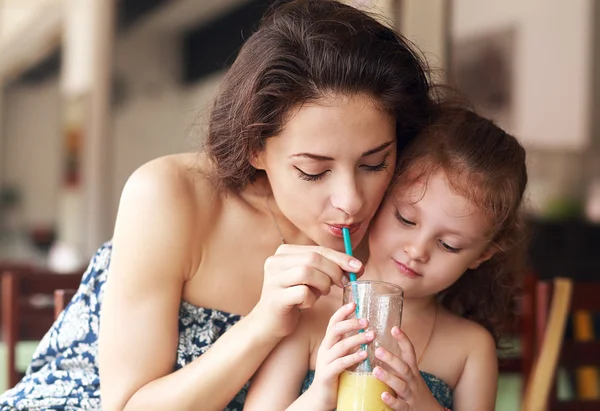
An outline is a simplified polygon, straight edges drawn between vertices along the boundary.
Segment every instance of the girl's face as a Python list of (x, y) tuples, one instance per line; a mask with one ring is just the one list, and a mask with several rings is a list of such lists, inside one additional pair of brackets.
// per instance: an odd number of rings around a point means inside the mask
[(387, 197), (372, 225), (369, 235), (369, 244), (370, 256), (367, 266), (368, 276), (402, 286), (408, 298), (426, 297), (435, 294), (451, 286), (468, 269), (475, 269), (483, 262), (492, 257), (495, 248), (490, 242), (488, 236), (490, 228), (483, 215), (470, 201), (452, 190), (443, 171), (438, 171), (430, 176), (427, 180), (416, 183), (403, 190), (398, 189)]
[(395, 168), (396, 150), (396, 132), (395, 119), (383, 111), (367, 96), (358, 94), (350, 96), (332, 96), (314, 103), (304, 105), (292, 112), (280, 135), (267, 140), (265, 150), (253, 159), (253, 165), (267, 174), (275, 200), (281, 212), (301, 233), (296, 239), (286, 239), (290, 242), (306, 241), (343, 251), (342, 226), (349, 226), (354, 244), (358, 244), (364, 236), (370, 222), (381, 202)]

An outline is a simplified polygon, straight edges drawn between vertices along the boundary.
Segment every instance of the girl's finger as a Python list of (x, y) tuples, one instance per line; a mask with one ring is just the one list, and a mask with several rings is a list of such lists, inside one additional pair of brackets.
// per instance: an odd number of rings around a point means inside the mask
[(397, 341), (401, 351), (401, 357), (411, 368), (415, 373), (417, 369), (418, 370), (415, 350), (413, 345), (408, 336), (402, 331), (397, 327), (393, 327), (391, 331), (393, 338)]
[(357, 333), (357, 334), (341, 340), (334, 345), (327, 353), (327, 361), (330, 362), (334, 361), (335, 359), (345, 355), (350, 352), (354, 351), (362, 345), (371, 343), (375, 338), (375, 333), (372, 331), (368, 331), (363, 333)]
[(412, 394), (409, 386), (407, 382), (402, 380), (397, 376), (387, 371), (381, 367), (376, 367), (373, 371), (373, 375), (379, 380), (384, 383), (395, 392), (397, 398), (401, 399), (407, 402), (410, 400)]
[(407, 402), (395, 397), (391, 394), (389, 392), (386, 392), (382, 393), (381, 398), (392, 410), (397, 411), (407, 411), (409, 410), (409, 406)]
[(398, 377), (407, 382), (409, 382), (414, 378), (414, 374), (412, 368), (402, 359), (394, 355), (382, 347), (376, 348), (375, 355), (376, 357), (381, 360), (385, 363), (396, 373)]
[(347, 369), (363, 361), (367, 358), (367, 352), (364, 350), (360, 350), (356, 352), (339, 358), (338, 358), (333, 361), (327, 366), (328, 374), (332, 376), (338, 376)]

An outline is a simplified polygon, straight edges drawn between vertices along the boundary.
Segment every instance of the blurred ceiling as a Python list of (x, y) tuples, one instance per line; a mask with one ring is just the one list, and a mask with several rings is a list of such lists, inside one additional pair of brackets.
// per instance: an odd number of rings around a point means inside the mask
[[(135, 26), (141, 26), (140, 29), (167, 32), (185, 32), (217, 18), (222, 15), (237, 8), (245, 3), (250, 3), (252, 0), (117, 0), (117, 18), (116, 25), (118, 33), (122, 33)], [(61, 61), (60, 47), (58, 47), (47, 55), (36, 64), (23, 71), (17, 82), (38, 82), (52, 76), (58, 75)]]
[(119, 29), (124, 30), (134, 25), (142, 26), (146, 29), (157, 31), (173, 31), (182, 32), (214, 19), (236, 8), (245, 3), (249, 3), (253, 0), (121, 0), (118, 9), (118, 23)]

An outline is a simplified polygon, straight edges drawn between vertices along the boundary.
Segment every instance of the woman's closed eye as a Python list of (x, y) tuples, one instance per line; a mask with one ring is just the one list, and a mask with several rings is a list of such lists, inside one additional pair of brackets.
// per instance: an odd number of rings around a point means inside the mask
[[(306, 181), (313, 182), (317, 181), (323, 178), (326, 174), (332, 170), (326, 170), (320, 173), (315, 174), (311, 174), (304, 171), (298, 167), (294, 166), (298, 173), (299, 178)], [(382, 171), (387, 169), (389, 164), (385, 158), (381, 163), (374, 165), (365, 165), (359, 166), (365, 169), (369, 172), (377, 172)]]
[(305, 172), (299, 168), (294, 166), (298, 173), (299, 178), (306, 181), (313, 182), (317, 181), (323, 178), (326, 173), (330, 171), (331, 170), (326, 170), (320, 173), (316, 174), (310, 174)]
[(387, 169), (388, 168), (388, 164), (387, 160), (385, 160), (380, 163), (375, 165), (362, 165), (361, 167), (365, 168), (367, 171), (374, 172), (382, 171)]
[(380, 163), (373, 165), (366, 164), (359, 166), (370, 172), (375, 172), (382, 171), (387, 169), (389, 164), (388, 162), (388, 158), (390, 154), (389, 152), (385, 154), (385, 155)]

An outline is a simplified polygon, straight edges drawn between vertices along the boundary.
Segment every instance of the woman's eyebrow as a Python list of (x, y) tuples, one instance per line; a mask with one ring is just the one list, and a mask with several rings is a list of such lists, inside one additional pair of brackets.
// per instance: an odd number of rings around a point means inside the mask
[[(297, 153), (290, 156), (290, 158), (302, 157), (309, 158), (314, 160), (323, 161), (333, 161), (334, 158), (327, 156), (304, 152), (300, 153)], [(390, 146), (394, 142), (393, 140), (382, 144), (361, 154), (361, 157), (365, 157), (379, 152)]]

